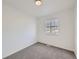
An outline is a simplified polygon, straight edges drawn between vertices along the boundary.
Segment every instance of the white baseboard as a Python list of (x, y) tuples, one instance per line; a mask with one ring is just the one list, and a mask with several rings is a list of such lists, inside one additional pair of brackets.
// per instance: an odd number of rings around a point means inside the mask
[(29, 44), (18, 49), (17, 50), (10, 53), (5, 56), (2, 56), (3, 59), (17, 52), (21, 51), (21, 50), (30, 46), (38, 42), (36, 41), (34, 42), (30, 42)]
[(74, 50), (69, 49), (61, 47), (61, 46), (54, 45), (44, 42), (39, 41), (39, 43), (42, 43), (47, 45), (48, 46), (52, 46), (60, 48), (66, 50), (74, 52)]

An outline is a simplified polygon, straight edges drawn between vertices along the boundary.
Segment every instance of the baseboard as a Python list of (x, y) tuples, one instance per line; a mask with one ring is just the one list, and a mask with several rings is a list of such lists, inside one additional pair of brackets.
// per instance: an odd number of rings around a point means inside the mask
[(66, 51), (74, 53), (75, 57), (76, 56), (74, 52), (69, 50), (58, 47), (54, 46), (44, 43), (39, 42), (35, 42), (33, 43), (28, 46), (17, 51), (11, 54), (4, 58), (2, 59), (4, 59), (20, 51), (26, 48), (38, 43), (43, 44), (50, 47), (54, 47), (59, 49), (66, 50)]
[(59, 49), (65, 50), (71, 52), (75, 54), (74, 51), (62, 48), (52, 45), (40, 42), (37, 42), (45, 45), (47, 46), (54, 47), (55, 47)]
[(2, 58), (4, 59), (20, 51), (36, 43), (38, 42), (35, 42), (31, 43), (33, 42), (30, 43), (26, 46), (22, 48), (18, 49), (18, 50), (11, 53), (10, 53), (4, 57)]

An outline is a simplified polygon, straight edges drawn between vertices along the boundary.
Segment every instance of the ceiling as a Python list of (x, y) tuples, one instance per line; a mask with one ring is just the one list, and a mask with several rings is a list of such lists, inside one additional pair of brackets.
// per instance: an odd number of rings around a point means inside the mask
[(3, 0), (3, 4), (6, 3), (8, 5), (12, 6), (17, 9), (23, 12), (28, 15), (35, 17), (38, 17), (48, 15), (52, 13), (58, 12), (62, 10), (64, 10), (68, 8), (72, 8), (74, 5), (75, 0), (42, 0), (43, 4), (40, 6), (36, 6), (35, 4), (35, 0)]

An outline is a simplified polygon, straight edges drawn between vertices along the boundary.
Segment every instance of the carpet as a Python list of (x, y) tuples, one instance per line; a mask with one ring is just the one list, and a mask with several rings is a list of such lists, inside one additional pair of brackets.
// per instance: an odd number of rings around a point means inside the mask
[(3, 59), (76, 59), (76, 58), (73, 52), (72, 52), (62, 49), (56, 47), (50, 46), (48, 46), (44, 44), (40, 43), (37, 43), (35, 44), (20, 51), (5, 58)]

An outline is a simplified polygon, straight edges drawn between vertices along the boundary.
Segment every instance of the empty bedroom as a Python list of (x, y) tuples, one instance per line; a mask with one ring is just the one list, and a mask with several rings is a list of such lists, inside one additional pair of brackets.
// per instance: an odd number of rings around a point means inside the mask
[(76, 53), (77, 55), (76, 48), (76, 17), (76, 0), (2, 0), (2, 58), (5, 59), (76, 59)]

